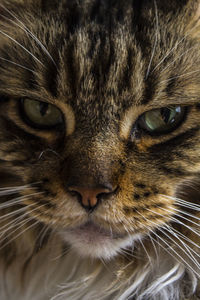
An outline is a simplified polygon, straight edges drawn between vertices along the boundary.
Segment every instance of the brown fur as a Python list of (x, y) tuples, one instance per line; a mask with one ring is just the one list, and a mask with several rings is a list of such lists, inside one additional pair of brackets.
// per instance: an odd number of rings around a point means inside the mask
[[(18, 196), (27, 195), (40, 191), (44, 193), (30, 197), (25, 197), (19, 207), (32, 204), (30, 214), (33, 218), (27, 226), (36, 219), (41, 224), (25, 232), (21, 238), (7, 245), (7, 251), (2, 251), (2, 256), (17, 259), (20, 243), (25, 240), (23, 251), (27, 260), (48, 244), (48, 239), (43, 239), (43, 244), (37, 247), (37, 235), (46, 224), (55, 231), (61, 228), (72, 228), (86, 222), (87, 218), (83, 213), (80, 203), (70, 195), (66, 187), (71, 180), (79, 185), (95, 186), (99, 184), (111, 183), (118, 188), (117, 192), (109, 198), (105, 198), (93, 213), (95, 221), (106, 229), (111, 228), (121, 234), (125, 234), (125, 227), (131, 233), (146, 233), (164, 224), (170, 224), (197, 244), (200, 244), (198, 236), (173, 223), (173, 208), (179, 208), (178, 204), (163, 195), (171, 196), (184, 194), (187, 201), (199, 203), (199, 188), (200, 160), (199, 156), (200, 142), (199, 108), (200, 82), (200, 52), (198, 19), (199, 7), (198, 1), (156, 1), (159, 26), (156, 30), (155, 1), (144, 1), (139, 8), (134, 1), (111, 1), (110, 6), (103, 0), (98, 8), (98, 1), (24, 1), (1, 1), (0, 14), (0, 57), (5, 59), (0, 61), (0, 94), (3, 98), (0, 102), (0, 178), (4, 178), (0, 183), (0, 187), (28, 184), (39, 182), (30, 189), (18, 193)], [(132, 135), (133, 125), (144, 112), (170, 105), (188, 106), (187, 118), (177, 129), (168, 134), (157, 136), (143, 134), (137, 141)], [(59, 131), (34, 129), (24, 122), (19, 112), (19, 101), (23, 98), (29, 98), (53, 104), (61, 110), (66, 120), (66, 128)], [(56, 64), (43, 51), (32, 38), (28, 37), (24, 30), (15, 25), (16, 19), (9, 14), (5, 7), (15, 14), (43, 44), (48, 50)], [(122, 272), (124, 261), (119, 257), (120, 266), (118, 272), (127, 278), (129, 270)], [(149, 253), (153, 252), (151, 243), (148, 238), (145, 245)], [(15, 209), (15, 206), (5, 210), (0, 210), (1, 216)], [(188, 209), (188, 213), (193, 213), (196, 217), (200, 217), (199, 212)], [(18, 42), (35, 56), (35, 58), (21, 48)], [(35, 73), (17, 66), (12, 63), (23, 65)], [(2, 203), (9, 201), (10, 197), (1, 198)], [(152, 56), (156, 35), (157, 39), (154, 56)], [(161, 60), (170, 50), (171, 52), (160, 65)], [(189, 193), (186, 181), (192, 184)], [(148, 77), (147, 71), (150, 65)]]

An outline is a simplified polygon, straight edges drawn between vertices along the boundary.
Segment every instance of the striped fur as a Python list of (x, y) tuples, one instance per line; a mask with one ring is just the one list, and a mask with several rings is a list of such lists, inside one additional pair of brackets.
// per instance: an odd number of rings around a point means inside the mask
[[(120, 300), (130, 299), (139, 300), (190, 300), (199, 298), (200, 256), (199, 206), (200, 192), (200, 127), (199, 123), (200, 67), (200, 5), (198, 0), (171, 1), (153, 0), (61, 0), (11, 0), (0, 0), (0, 202), (0, 300), (7, 300), (84, 300)], [(141, 117), (147, 111), (174, 106), (186, 107), (184, 117), (177, 128), (164, 134), (152, 135), (137, 125)], [(24, 116), (23, 103), (26, 98), (55, 105), (62, 113), (63, 124), (51, 130), (32, 126)], [(69, 185), (89, 187), (97, 186), (116, 187), (110, 194), (100, 193), (98, 205), (92, 212), (85, 209), (76, 192), (70, 192)]]

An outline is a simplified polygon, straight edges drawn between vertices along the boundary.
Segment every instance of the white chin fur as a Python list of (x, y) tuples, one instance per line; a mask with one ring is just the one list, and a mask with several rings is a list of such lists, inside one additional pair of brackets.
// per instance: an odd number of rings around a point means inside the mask
[(79, 255), (83, 257), (98, 258), (108, 260), (112, 258), (120, 252), (120, 250), (125, 248), (132, 247), (133, 249), (134, 244), (134, 240), (139, 239), (140, 235), (129, 236), (122, 238), (115, 238), (104, 236), (95, 236), (91, 237), (83, 235), (84, 236), (75, 234), (72, 232), (65, 232), (62, 236), (66, 242), (68, 242), (72, 247)]

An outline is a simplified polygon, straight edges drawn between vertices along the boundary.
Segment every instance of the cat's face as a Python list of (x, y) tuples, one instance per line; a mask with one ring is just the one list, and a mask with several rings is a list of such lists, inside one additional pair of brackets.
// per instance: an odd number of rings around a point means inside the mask
[(191, 20), (184, 13), (184, 5), (175, 7), (170, 4), (164, 9), (161, 1), (149, 1), (144, 7), (129, 1), (122, 5), (117, 0), (110, 8), (106, 1), (84, 1), (78, 6), (72, 1), (61, 1), (64, 7), (55, 9), (51, 3), (49, 9), (47, 3), (24, 7), (19, 5), (13, 9), (9, 2), (0, 7), (0, 155), (0, 169), (1, 187), (13, 185), (32, 185), (18, 193), (23, 196), (20, 205), (26, 205), (30, 216), (54, 229), (82, 255), (86, 256), (110, 258), (124, 247), (131, 246), (134, 241), (153, 230), (171, 221), (178, 205), (174, 197), (181, 184), (198, 177), (200, 169), (199, 146), (199, 127), (200, 110), (199, 106), (200, 74), (199, 70), (200, 56), (198, 40), (193, 35), (198, 24), (189, 25)]

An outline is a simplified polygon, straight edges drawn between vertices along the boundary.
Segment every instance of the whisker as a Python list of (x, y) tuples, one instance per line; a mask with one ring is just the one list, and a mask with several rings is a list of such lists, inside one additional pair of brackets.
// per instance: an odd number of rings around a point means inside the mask
[(153, 58), (155, 54), (156, 46), (158, 41), (159, 31), (159, 27), (158, 12), (156, 0), (154, 0), (155, 13), (156, 25), (155, 23), (156, 29), (155, 40), (153, 48), (152, 53), (149, 64), (147, 70), (145, 79), (147, 79), (149, 75), (151, 66), (152, 64)]
[[(9, 236), (11, 236), (30, 221), (33, 220), (40, 215), (42, 214), (40, 212), (40, 214), (33, 218), (33, 216), (31, 216), (27, 219), (26, 217), (24, 220), (17, 224), (18, 225), (17, 228), (15, 227), (14, 226), (15, 230), (6, 235), (5, 238), (1, 239), (0, 242), (1, 243), (5, 240), (7, 240)], [(26, 215), (28, 215), (33, 212), (45, 206), (45, 204), (44, 204), (42, 205), (41, 205), (29, 211), (27, 211)], [(2, 234), (1, 232), (1, 236), (3, 236), (8, 230), (7, 228)], [(13, 228), (13, 227), (12, 225), (9, 229), (9, 230)], [(32, 205), (30, 205), (26, 208), (28, 208)], [(12, 240), (13, 239), (9, 240), (12, 241)]]
[[(0, 216), (0, 220), (2, 220), (10, 216), (12, 216), (19, 213), (19, 212), (23, 212), (21, 211), (26, 210), (26, 207), (21, 207), (23, 208), (20, 208), (14, 211), (8, 213), (4, 215)], [(45, 193), (43, 192), (37, 192), (39, 193), (34, 193), (26, 196), (25, 198), (26, 198), (36, 195)], [(30, 204), (30, 206), (34, 205), (34, 203), (32, 204)]]
[[(7, 228), (6, 227), (13, 224), (17, 223), (17, 225), (18, 225), (22, 224), (20, 223), (25, 221), (24, 220), (25, 217), (34, 211), (43, 206), (45, 205), (43, 205), (41, 206), (40, 206), (31, 210), (32, 211), (27, 211), (21, 215), (10, 222), (6, 224), (0, 228), (0, 236), (2, 236), (14, 226), (11, 226)], [(34, 205), (31, 204), (27, 206), (26, 207), (27, 210), (29, 208)], [(5, 227), (7, 229), (5, 230), (2, 232), (1, 232)], [(17, 222), (21, 219), (23, 219), (21, 222)], [(7, 235), (6, 238), (8, 237)]]
[[(157, 243), (161, 248), (165, 250), (165, 252), (166, 252), (175, 259), (176, 259), (174, 255), (173, 257), (173, 254), (169, 251), (160, 243), (159, 242), (159, 241), (151, 236), (151, 234), (154, 234), (156, 238), (158, 237), (155, 233), (153, 229), (148, 230), (150, 229), (145, 225), (143, 224), (145, 228), (149, 231), (149, 235), (153, 241)], [(140, 215), (147, 221), (148, 221), (147, 218), (145, 218), (141, 213)], [(157, 251), (157, 248), (156, 249)]]
[(200, 218), (187, 212), (180, 209), (173, 208), (173, 210), (188, 216), (197, 220), (200, 221)]
[[(186, 250), (190, 253), (191, 257), (193, 257), (195, 259), (191, 253), (190, 250), (193, 252), (198, 256), (199, 256), (198, 253), (196, 253), (196, 251), (190, 247), (190, 246), (185, 244), (182, 240), (180, 240), (178, 236), (176, 236), (179, 241), (183, 244), (184, 244), (184, 247), (188, 249)], [(169, 228), (168, 225), (165, 225), (165, 227), (162, 227), (166, 229)], [(178, 245), (181, 250), (183, 248), (181, 246), (177, 244)], [(157, 213), (158, 214), (161, 216), (163, 216), (161, 214)], [(175, 235), (177, 234), (170, 232), (171, 233)], [(152, 212), (154, 211), (147, 209)], [(160, 228), (159, 230), (161, 230)], [(169, 232), (169, 229), (168, 230)]]
[[(184, 264), (188, 266), (190, 270), (191, 269), (198, 277), (200, 277), (199, 273), (194, 270), (190, 264), (181, 257), (182, 256), (178, 254), (177, 251), (175, 251), (173, 247), (169, 245), (166, 241), (157, 234), (155, 232), (151, 232), (160, 239), (164, 244), (168, 246), (173, 253), (178, 257), (180, 258), (180, 259), (183, 263)], [(168, 250), (167, 251), (165, 247), (162, 248), (170, 254), (170, 252)]]
[(0, 59), (7, 62), (22, 68), (31, 72), (35, 74), (36, 74), (36, 72), (30, 69), (29, 68), (17, 63), (10, 60), (6, 59), (2, 57), (0, 57)]
[(48, 149), (43, 150), (40, 154), (38, 158), (38, 160), (40, 160), (44, 154), (44, 153), (49, 152), (50, 152), (57, 156), (57, 157), (61, 158), (61, 156), (55, 151), (50, 148), (46, 148)]
[[(186, 220), (186, 221), (191, 223), (199, 227), (200, 227), (200, 224), (195, 222), (190, 219), (183, 216), (179, 214), (175, 213), (174, 215), (184, 220)], [(163, 206), (161, 209), (167, 212), (171, 213), (171, 211), (167, 209), (166, 210)], [(173, 206), (173, 211), (177, 211), (176, 208), (175, 210)], [(148, 208), (147, 210), (149, 210)]]
[(23, 202), (22, 201), (22, 200), (29, 197), (29, 196), (36, 195), (34, 194), (29, 194), (31, 195), (26, 195), (15, 198), (11, 200), (4, 202), (6, 203), (0, 204), (0, 209), (4, 209), (15, 205)]
[(166, 198), (171, 199), (184, 204), (187, 205), (192, 206), (190, 207), (199, 208), (200, 210), (200, 205), (197, 204), (192, 202), (189, 202), (185, 200), (179, 198), (166, 195), (162, 194), (159, 194), (162, 196)]
[[(16, 218), (13, 220), (13, 219), (9, 222), (7, 223), (3, 226), (1, 226), (0, 236), (3, 236), (5, 232), (8, 232), (6, 231), (12, 228), (14, 228), (15, 224), (18, 224), (20, 219), (21, 221), (24, 217), (25, 216), (21, 215), (20, 216)], [(2, 231), (3, 229), (7, 229), (3, 231)]]
[(168, 79), (161, 81), (160, 84), (163, 83), (168, 82), (175, 79), (184, 77), (192, 74), (200, 72), (200, 69), (197, 70), (188, 72), (180, 75), (174, 76)]
[(30, 55), (31, 55), (34, 60), (35, 60), (44, 67), (45, 67), (43, 63), (33, 54), (21, 44), (18, 42), (13, 38), (12, 37), (1, 30), (0, 29), (0, 33), (5, 36), (7, 37), (20, 47), (26, 52)]
[[(21, 215), (18, 219), (21, 217), (22, 217), (23, 221), (22, 219), (19, 223), (17, 220), (17, 223), (15, 219), (13, 222), (13, 224), (1, 232), (0, 233), (0, 238), (3, 238), (1, 237), (6, 236), (3, 239), (0, 239), (0, 243), (1, 243), (5, 240), (6, 240), (22, 227), (24, 227), (22, 226), (28, 222), (26, 221), (30, 222), (28, 221), (32, 218), (31, 217), (28, 219), (24, 220), (22, 216)], [(13, 231), (9, 233), (5, 236), (5, 234), (11, 230), (12, 229), (16, 229), (14, 230)], [(17, 229), (16, 227), (17, 225)]]
[(151, 234), (149, 233), (148, 232), (148, 236), (152, 244), (156, 257), (157, 261), (159, 261), (159, 257), (158, 252), (153, 239), (152, 238)]
[(60, 254), (55, 257), (52, 258), (51, 261), (55, 261), (60, 259), (61, 258), (65, 256), (69, 253), (71, 249), (69, 248), (68, 248)]
[[(153, 231), (150, 231), (155, 235), (171, 249), (184, 263), (185, 264), (199, 277), (200, 277), (200, 276), (189, 263), (182, 258), (181, 255), (178, 254), (177, 251), (176, 252), (172, 246), (171, 246), (162, 238)], [(154, 222), (150, 220), (149, 220), (145, 217), (138, 211), (137, 211), (139, 215), (140, 215), (147, 221), (153, 224), (154, 225), (156, 225), (157, 230), (158, 230), (164, 234), (166, 236), (175, 244), (181, 249), (185, 252), (185, 251), (175, 240), (170, 237)], [(200, 269), (200, 266), (198, 262), (196, 263), (195, 264), (196, 258), (195, 261), (192, 259), (191, 258), (187, 252), (186, 254), (196, 266)]]
[(171, 62), (163, 69), (162, 69), (161, 73), (162, 73), (167, 69), (179, 59), (185, 55), (187, 55), (185, 54), (189, 52), (198, 46), (196, 46), (196, 45), (192, 47), (191, 47), (186, 51), (181, 54), (181, 55), (177, 57)]
[[(20, 28), (30, 36), (41, 48), (44, 51), (54, 64), (56, 67), (56, 64), (54, 60), (47, 49), (41, 42), (28, 28), (24, 23), (17, 18), (15, 14), (14, 14), (6, 8), (1, 4), (0, 5), (2, 8), (8, 12), (11, 16), (15, 18), (18, 22), (16, 22), (9, 18), (1, 14), (0, 15), (2, 17), (7, 20), (11, 23), (19, 27)], [(18, 23), (19, 23), (22, 25), (21, 27)]]
[(34, 185), (37, 184), (42, 183), (40, 182), (36, 182), (34, 183), (20, 186), (8, 187), (0, 188), (0, 193), (4, 192), (5, 191), (14, 191), (14, 192), (26, 189), (34, 188)]
[(39, 238), (39, 245), (41, 246), (43, 242), (44, 238), (46, 234), (49, 229), (49, 226), (47, 225), (45, 225), (43, 229), (42, 228), (39, 234), (38, 233), (37, 241)]
[[(30, 225), (31, 226), (26, 227), (23, 231), (18, 234), (13, 238), (6, 243), (1, 247), (0, 246), (0, 251), (9, 244), (13, 241), (15, 240), (24, 233), (35, 226), (40, 223), (39, 219), (38, 221), (35, 221), (35, 223)], [(40, 215), (40, 214), (36, 216), (34, 217), (39, 217)], [(24, 223), (23, 226), (25, 225)]]
[(188, 242), (192, 244), (196, 247), (200, 249), (200, 246), (187, 237), (183, 234), (174, 228), (170, 226), (168, 225), (170, 224), (165, 225), (168, 226), (175, 232)]
[(143, 244), (141, 237), (139, 240), (139, 241), (143, 248), (147, 256), (149, 263), (149, 265), (153, 266), (150, 256), (147, 250), (146, 249), (145, 245), (144, 247), (144, 242)]
[[(172, 241), (173, 243), (174, 244), (185, 253), (188, 258), (191, 259), (192, 262), (196, 265), (199, 270), (200, 270), (200, 265), (196, 259), (192, 254), (190, 250), (189, 250), (187, 245), (180, 239), (179, 239), (175, 233), (174, 234), (177, 239), (183, 244), (184, 244), (184, 248), (179, 244), (169, 235), (163, 230), (160, 228), (158, 228), (159, 231), (163, 233), (166, 237)], [(186, 249), (187, 251), (184, 250)], [(200, 274), (199, 275), (200, 277)]]
[(177, 42), (174, 47), (171, 47), (173, 48), (169, 51), (167, 53), (160, 61), (152, 71), (151, 73), (153, 73), (164, 61), (169, 55), (177, 49), (177, 48), (187, 37), (195, 28), (199, 26), (198, 24), (194, 26), (192, 27), (194, 28), (192, 28)]
[[(200, 257), (200, 255), (192, 248), (183, 241), (184, 240), (179, 239), (179, 236), (184, 238), (184, 235), (178, 232), (179, 231), (174, 232), (176, 231), (170, 226), (165, 225), (167, 226), (163, 227), (165, 229), (172, 234), (186, 247), (191, 251), (197, 256)], [(200, 248), (199, 246), (198, 248)], [(179, 233), (176, 233), (177, 232)]]
[(192, 204), (192, 205), (187, 204), (180, 202), (182, 201), (177, 200), (176, 203), (178, 203), (179, 206), (185, 207), (193, 210), (200, 211), (200, 208), (196, 207), (194, 207), (196, 206)]
[[(194, 229), (190, 226), (182, 222), (174, 217), (171, 216), (171, 221), (175, 221), (174, 222), (179, 224), (182, 225), (187, 228), (198, 236), (200, 236), (200, 234)], [(145, 209), (151, 212), (160, 216), (164, 216), (163, 215), (157, 212), (147, 208)], [(191, 221), (189, 219), (185, 218), (187, 221)], [(171, 214), (171, 211), (167, 211), (170, 212)]]

